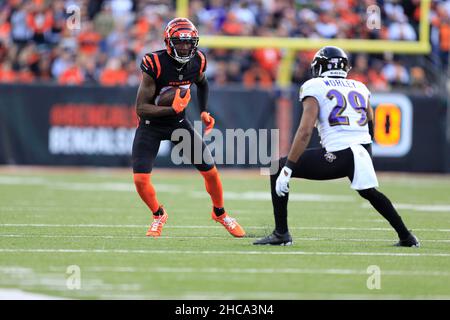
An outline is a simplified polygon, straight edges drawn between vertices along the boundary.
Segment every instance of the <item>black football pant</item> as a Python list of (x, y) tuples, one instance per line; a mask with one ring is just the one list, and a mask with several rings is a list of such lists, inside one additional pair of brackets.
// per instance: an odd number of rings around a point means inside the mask
[[(323, 148), (312, 148), (305, 151), (292, 169), (292, 177), (313, 180), (329, 180), (347, 177), (352, 181), (354, 173), (354, 162), (353, 153), (350, 148), (330, 153)], [(405, 226), (389, 199), (374, 188), (363, 190), (358, 190), (359, 195), (369, 201), (372, 205), (392, 226), (398, 234), (400, 239), (406, 239), (410, 233)], [(289, 193), (283, 197), (279, 197), (275, 192), (276, 181), (281, 170), (287, 161), (287, 156), (278, 160), (278, 172), (270, 176), (271, 186), (271, 194), (275, 220), (275, 228), (278, 233), (282, 234), (288, 232), (287, 211)], [(371, 156), (371, 144), (364, 145)]]
[[(185, 158), (185, 163), (192, 163), (200, 171), (208, 171), (214, 167), (214, 161), (210, 152), (199, 133), (195, 131), (190, 121), (184, 118), (184, 119), (172, 121), (165, 123), (154, 121), (147, 123), (143, 120), (140, 123), (135, 134), (132, 151), (132, 159), (133, 173), (151, 173), (160, 145), (160, 142), (164, 140), (171, 140), (172, 134), (176, 129), (183, 129), (186, 134), (190, 139), (190, 150), (183, 150), (187, 152), (181, 152), (181, 157)], [(198, 154), (200, 150), (194, 150), (195, 146), (201, 146), (201, 155)], [(182, 143), (184, 138), (180, 138), (180, 141), (173, 141), (174, 144)], [(194, 156), (197, 151), (197, 157)]]

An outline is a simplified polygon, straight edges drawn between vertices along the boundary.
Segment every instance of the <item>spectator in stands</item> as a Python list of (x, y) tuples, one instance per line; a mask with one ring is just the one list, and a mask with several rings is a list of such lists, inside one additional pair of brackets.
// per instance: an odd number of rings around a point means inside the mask
[(61, 40), (61, 35), (65, 27), (67, 19), (67, 15), (65, 11), (65, 4), (63, 0), (57, 0), (52, 2), (51, 6), (52, 6), (51, 13), (52, 11), (52, 21), (53, 21), (50, 34), (48, 35), (48, 39), (51, 44), (58, 44)]
[(389, 84), (387, 80), (382, 71), (383, 67), (384, 66), (382, 61), (378, 60), (374, 60), (370, 69), (368, 73), (368, 79), (369, 79), (367, 83), (368, 88), (372, 91), (388, 91), (390, 88)]
[[(173, 0), (7, 0), (0, 2), (0, 57), (1, 81), (29, 81), (34, 78), (39, 81), (51, 81), (67, 83), (132, 84), (139, 82), (140, 72), (135, 65), (145, 53), (163, 48), (160, 38), (163, 25), (175, 15)], [(293, 1), (239, 0), (193, 0), (189, 2), (190, 15), (196, 23), (201, 35), (265, 36), (278, 37), (378, 39), (395, 40), (417, 40), (421, 0), (402, 1), (356, 0), (337, 1), (323, 0), (314, 1), (300, 0)], [(230, 83), (243, 83), (248, 86), (262, 85), (266, 87), (274, 85), (282, 53), (269, 47), (265, 48), (251, 51), (214, 49), (206, 50), (209, 64), (207, 71), (212, 83), (223, 85)], [(432, 75), (433, 69), (421, 64), (420, 60), (413, 61), (408, 57), (401, 57), (399, 61), (383, 61), (372, 55), (356, 55), (350, 75), (361, 80), (368, 79), (368, 85), (377, 90), (385, 90), (410, 83), (421, 90), (434, 83)], [(431, 15), (433, 52), (429, 58), (438, 70), (447, 69), (450, 44), (450, 0), (431, 2)], [(80, 5), (82, 30), (68, 30), (66, 23), (67, 15), (65, 7), (71, 4)], [(293, 68), (293, 79), (296, 83), (304, 81), (309, 75), (309, 66), (301, 56), (306, 52), (299, 52)], [(381, 29), (364, 28), (367, 19), (366, 12), (369, 5), (378, 5), (381, 10)], [(111, 58), (119, 60), (120, 70), (111, 69)], [(111, 73), (120, 75), (112, 77), (112, 83), (102, 75)], [(427, 85), (422, 85), (424, 78)]]
[(232, 60), (228, 63), (227, 68), (227, 77), (231, 83), (238, 83), (242, 82), (242, 75), (241, 64), (236, 60)]
[(8, 58), (8, 55), (9, 51), (7, 46), (5, 45), (4, 40), (0, 40), (0, 63), (1, 63), (5, 62)]
[(244, 72), (243, 77), (243, 83), (245, 87), (249, 89), (256, 88), (271, 89), (273, 85), (273, 80), (271, 75), (268, 71), (263, 68), (255, 61), (248, 70)]
[(89, 84), (93, 84), (98, 83), (99, 75), (99, 71), (96, 64), (96, 60), (95, 57), (88, 57), (82, 61), (82, 68), (84, 72), (84, 83)]
[(45, 4), (43, 0), (34, 0), (33, 4), (32, 9), (28, 11), (26, 18), (27, 27), (31, 30), (33, 39), (33, 41), (39, 44), (47, 42), (50, 40), (50, 35), (53, 24), (53, 14), (51, 9), (47, 6)]
[(228, 84), (227, 71), (227, 62), (225, 61), (219, 61), (215, 63), (214, 73), (212, 79), (217, 86), (222, 86)]
[(331, 12), (325, 12), (319, 15), (319, 21), (316, 25), (316, 30), (321, 37), (326, 38), (335, 38), (338, 32), (338, 28), (336, 23), (334, 22), (336, 21), (335, 17), (331, 16)]
[(82, 21), (82, 28), (81, 33), (77, 36), (79, 51), (81, 55), (91, 56), (89, 55), (95, 55), (98, 51), (99, 47), (99, 43), (101, 39), (101, 35), (94, 29), (94, 24), (90, 21)]
[[(41, 56), (37, 48), (36, 44), (32, 43), (28, 43), (18, 54), (16, 62), (17, 67), (23, 74), (27, 73), (31, 71), (36, 75), (38, 75), (38, 64)], [(27, 79), (30, 77), (26, 77)]]
[(17, 44), (21, 46), (27, 43), (31, 39), (33, 34), (31, 29), (29, 27), (27, 21), (27, 13), (33, 5), (31, 2), (26, 2), (22, 4), (20, 3), (13, 7), (12, 6), (11, 18), (10, 16), (11, 24), (11, 37), (13, 41)]
[(127, 81), (127, 85), (132, 86), (137, 86), (140, 84), (142, 75), (140, 71), (136, 68), (136, 64), (134, 61), (130, 61), (126, 64), (125, 68), (127, 72), (127, 77), (128, 77)]
[[(110, 33), (106, 40), (107, 51), (110, 56), (116, 57), (120, 56), (125, 53), (128, 47), (130, 40), (129, 35), (127, 31), (126, 24), (122, 22), (118, 22), (114, 31)], [(160, 44), (161, 47), (164, 44)]]
[(427, 83), (425, 73), (423, 69), (423, 68), (416, 66), (411, 68), (411, 86), (418, 88), (425, 88)]
[(17, 75), (17, 80), (19, 83), (30, 84), (34, 82), (36, 77), (35, 76), (32, 71), (31, 71), (29, 66), (21, 66), (21, 67)]
[(279, 49), (271, 48), (259, 48), (254, 51), (253, 56), (255, 60), (261, 67), (263, 69), (273, 78), (276, 78), (278, 67), (282, 57), (281, 53)]
[(404, 65), (402, 65), (398, 59), (391, 59), (386, 63), (382, 70), (383, 75), (391, 85), (395, 85), (402, 86), (409, 84), (410, 80), (409, 74), (408, 71)]
[(60, 75), (65, 71), (68, 69), (71, 64), (71, 63), (75, 57), (74, 53), (73, 55), (69, 50), (67, 50), (61, 49), (63, 50), (58, 50), (57, 56), (55, 60), (53, 62), (51, 68), (51, 73), (53, 77), (54, 78), (59, 79)]
[(2, 11), (0, 11), (0, 42), (4, 42), (5, 43), (9, 42), (9, 39), (11, 31), (11, 25), (9, 21), (8, 22), (9, 12), (6, 10)]
[(13, 70), (12, 65), (12, 63), (8, 61), (4, 61), (1, 65), (0, 70), (0, 83), (13, 83), (17, 81), (17, 73)]
[(245, 29), (245, 25), (240, 22), (236, 16), (237, 15), (233, 12), (229, 12), (227, 15), (225, 20), (222, 26), (222, 30), (224, 35), (232, 36), (236, 36), (244, 34)]
[(36, 67), (36, 72), (35, 72), (38, 78), (43, 81), (51, 81), (52, 76), (51, 71), (51, 59), (49, 54), (45, 54), (40, 56), (40, 58)]
[(117, 57), (109, 59), (105, 68), (100, 75), (100, 83), (105, 86), (127, 85), (128, 76), (126, 70), (122, 67), (121, 62)]
[(93, 21), (94, 21), (94, 28), (98, 33), (100, 36), (102, 40), (106, 39), (113, 31), (115, 27), (115, 21), (112, 15), (111, 3), (105, 2), (102, 7), (101, 11), (96, 15)]
[(292, 82), (296, 85), (301, 85), (305, 82), (311, 78), (310, 67), (310, 63), (306, 61), (302, 60), (297, 60), (295, 64), (295, 67), (293, 71), (292, 78)]
[(414, 29), (410, 23), (408, 22), (408, 18), (402, 13), (398, 13), (394, 16), (395, 22), (391, 23), (388, 29), (388, 38), (391, 40), (398, 40), (413, 41), (417, 39), (416, 34)]
[(362, 54), (358, 54), (355, 58), (352, 68), (349, 74), (349, 78), (355, 80), (360, 81), (365, 84), (368, 84), (368, 58), (366, 55)]
[(448, 62), (449, 57), (450, 43), (450, 5), (445, 6), (445, 4), (439, 4), (436, 11), (436, 16), (432, 22), (435, 27), (437, 27), (439, 36), (439, 52), (440, 58), (444, 68), (447, 68), (449, 61)]
[(79, 65), (78, 61), (73, 62), (73, 59), (71, 63), (69, 66), (66, 70), (61, 73), (58, 79), (58, 83), (62, 85), (80, 85), (84, 83), (84, 76), (82, 70)]

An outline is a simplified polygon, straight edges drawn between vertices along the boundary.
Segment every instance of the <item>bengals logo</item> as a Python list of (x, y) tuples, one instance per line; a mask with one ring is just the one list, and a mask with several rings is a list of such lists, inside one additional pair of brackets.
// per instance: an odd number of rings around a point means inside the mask
[(192, 37), (190, 33), (178, 33), (178, 37), (181, 38), (190, 38)]

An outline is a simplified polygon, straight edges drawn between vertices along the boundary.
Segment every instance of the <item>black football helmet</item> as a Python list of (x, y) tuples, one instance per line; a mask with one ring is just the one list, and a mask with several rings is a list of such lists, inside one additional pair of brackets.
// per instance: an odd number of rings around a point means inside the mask
[(349, 65), (347, 54), (341, 49), (337, 47), (333, 46), (325, 46), (318, 51), (315, 55), (313, 60), (311, 64), (311, 70), (313, 77), (321, 77), (325, 76), (334, 77), (346, 78), (348, 72), (351, 68)]

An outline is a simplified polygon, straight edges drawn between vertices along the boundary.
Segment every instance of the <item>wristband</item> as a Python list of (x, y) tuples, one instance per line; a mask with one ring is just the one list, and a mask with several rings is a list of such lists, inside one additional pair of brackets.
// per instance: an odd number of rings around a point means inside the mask
[(285, 164), (286, 167), (292, 170), (294, 167), (296, 163), (292, 161), (291, 161), (288, 159)]

